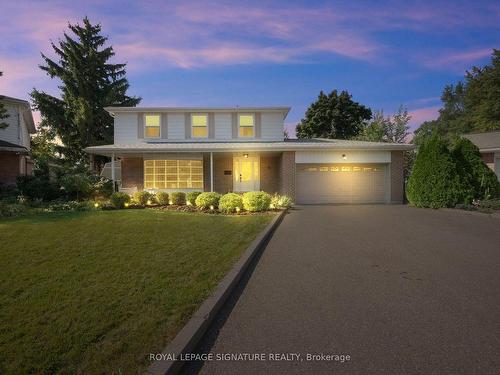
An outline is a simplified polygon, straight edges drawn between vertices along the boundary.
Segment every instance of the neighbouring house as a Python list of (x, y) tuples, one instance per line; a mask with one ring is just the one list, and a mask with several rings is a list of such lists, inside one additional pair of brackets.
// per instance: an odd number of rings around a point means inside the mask
[(484, 162), (494, 171), (500, 181), (500, 131), (491, 131), (493, 132), (477, 133), (470, 133), (463, 136), (468, 139), (478, 147)]
[[(107, 107), (107, 111), (114, 117), (114, 144), (88, 147), (85, 151), (92, 155), (102, 155), (111, 157), (112, 165), (120, 160), (121, 172), (120, 190), (131, 193), (138, 190), (161, 191), (191, 191), (242, 192), (259, 190), (290, 195), (297, 203), (307, 204), (330, 203), (401, 203), (403, 199), (403, 151), (411, 149), (413, 145), (340, 140), (314, 139), (306, 140), (284, 139), (284, 122), (290, 107), (178, 108), (162, 107), (149, 108), (133, 107)], [(111, 175), (116, 181), (116, 175), (111, 167)]]
[(9, 124), (6, 128), (0, 129), (0, 184), (9, 185), (14, 185), (18, 176), (32, 173), (33, 166), (33, 162), (30, 156), (30, 135), (36, 132), (35, 126), (30, 106), (27, 101), (5, 96), (0, 96), (0, 100), (4, 105), (7, 110), (8, 117), (0, 121)]

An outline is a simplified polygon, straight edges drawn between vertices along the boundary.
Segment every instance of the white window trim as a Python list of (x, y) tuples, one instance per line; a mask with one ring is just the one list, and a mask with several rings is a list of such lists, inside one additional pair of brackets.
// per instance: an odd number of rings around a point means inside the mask
[[(162, 117), (161, 113), (145, 113), (143, 114), (143, 118), (144, 138), (147, 139), (158, 139), (162, 137)], [(158, 116), (159, 118), (159, 136), (157, 137), (147, 137), (146, 134), (147, 134), (146, 129), (147, 128), (146, 123), (146, 116)]]
[[(244, 138), (246, 139), (255, 138), (255, 114), (253, 113), (238, 113), (237, 117), (238, 119), (238, 138)], [(253, 131), (253, 136), (241, 136), (240, 133), (240, 126), (241, 128), (240, 121), (240, 117), (243, 116), (252, 116), (253, 120), (253, 127), (252, 125)], [(244, 127), (248, 127), (250, 126), (246, 126)]]
[[(196, 139), (207, 139), (209, 135), (209, 114), (207, 113), (191, 113), (190, 117), (191, 133), (191, 138)], [(193, 126), (193, 116), (205, 116), (206, 118), (206, 124), (207, 134), (205, 137), (201, 137), (197, 136), (195, 137), (193, 133), (193, 128), (196, 126)]]

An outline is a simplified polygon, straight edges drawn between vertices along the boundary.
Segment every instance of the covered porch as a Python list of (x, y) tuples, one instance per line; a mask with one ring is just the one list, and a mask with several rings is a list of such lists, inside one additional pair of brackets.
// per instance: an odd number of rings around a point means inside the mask
[(293, 169), (293, 165), (286, 166), (287, 157), (283, 157), (284, 152), (265, 151), (261, 152), (242, 152), (170, 152), (154, 153), (130, 153), (114, 152), (110, 154), (111, 162), (107, 164), (109, 177), (116, 182), (119, 175), (118, 190), (132, 194), (137, 191), (146, 190), (151, 192), (164, 191), (170, 192), (177, 191), (211, 191), (223, 194), (229, 192), (264, 191), (271, 193), (291, 193), (287, 187), (290, 183), (284, 175), (287, 170)]

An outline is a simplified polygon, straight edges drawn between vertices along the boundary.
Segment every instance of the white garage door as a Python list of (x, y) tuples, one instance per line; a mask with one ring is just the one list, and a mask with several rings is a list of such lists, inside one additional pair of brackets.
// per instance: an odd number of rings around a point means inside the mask
[(302, 204), (341, 203), (381, 203), (386, 202), (386, 165), (382, 164), (374, 164), (366, 165), (356, 164), (352, 165), (338, 164), (296, 164), (296, 197), (297, 203)]

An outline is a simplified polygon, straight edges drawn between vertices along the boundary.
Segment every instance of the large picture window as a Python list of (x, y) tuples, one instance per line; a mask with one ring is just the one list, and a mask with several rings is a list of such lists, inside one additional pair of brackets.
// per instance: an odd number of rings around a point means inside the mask
[(146, 114), (145, 117), (145, 137), (148, 138), (159, 138), (160, 136), (160, 115), (152, 114)]
[(144, 189), (203, 189), (203, 165), (202, 160), (144, 160)]
[(239, 137), (254, 137), (254, 130), (255, 122), (254, 115), (252, 114), (240, 114), (238, 118), (239, 130)]
[(194, 138), (207, 138), (208, 136), (208, 115), (204, 114), (193, 114), (192, 116), (191, 114), (192, 136)]

